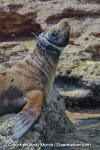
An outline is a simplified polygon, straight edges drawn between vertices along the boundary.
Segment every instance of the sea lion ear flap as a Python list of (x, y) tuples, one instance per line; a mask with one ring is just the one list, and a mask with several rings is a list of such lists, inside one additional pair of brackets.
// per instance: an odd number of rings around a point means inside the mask
[(19, 139), (22, 136), (26, 133), (35, 122), (37, 120), (41, 113), (43, 104), (43, 95), (42, 91), (36, 90), (34, 91), (32, 91), (27, 94), (27, 96), (29, 99), (28, 103), (25, 106), (21, 111), (21, 112), (18, 113), (16, 117), (16, 120), (14, 128), (14, 133), (12, 139), (15, 140)]

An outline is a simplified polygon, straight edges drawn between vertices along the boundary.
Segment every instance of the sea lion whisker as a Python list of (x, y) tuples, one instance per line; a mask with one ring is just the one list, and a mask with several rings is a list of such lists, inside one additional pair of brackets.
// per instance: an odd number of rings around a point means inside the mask
[(37, 39), (38, 37), (34, 32), (31, 32)]

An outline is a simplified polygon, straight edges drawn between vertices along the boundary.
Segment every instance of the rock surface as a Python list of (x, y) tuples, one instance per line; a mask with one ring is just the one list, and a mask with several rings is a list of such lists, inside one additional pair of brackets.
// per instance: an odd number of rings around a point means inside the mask
[[(67, 105), (79, 106), (84, 107), (95, 107), (100, 106), (100, 57), (100, 47), (99, 42), (100, 44), (100, 39), (95, 39), (94, 41), (90, 42), (83, 47), (84, 48), (77, 46), (71, 46), (69, 45), (65, 50), (60, 59), (60, 64), (59, 62), (58, 70), (57, 74), (58, 76), (56, 80), (56, 86), (60, 92), (63, 97), (64, 95), (65, 100)], [(58, 83), (61, 83), (62, 85), (61, 87), (58, 85)]]
[[(25, 34), (29, 34), (29, 32), (32, 36), (32, 32), (34, 32), (38, 31), (40, 33), (42, 30), (40, 24), (36, 21), (36, 17), (37, 15), (36, 11), (31, 10), (31, 8), (29, 10), (25, 8), (28, 8), (28, 5), (23, 2), (25, 1), (21, 0), (23, 1), (18, 1), (14, 0), (16, 1), (8, 0), (10, 1), (3, 0), (5, 1), (0, 1), (0, 37), (1, 41), (5, 41), (3, 40), (8, 37), (13, 39), (13, 37), (20, 35), (20, 36)], [(31, 7), (31, 5), (29, 6)]]
[(29, 52), (30, 51), (34, 49), (35, 45), (35, 41), (33, 40), (27, 40), (29, 41), (24, 40), (26, 41), (22, 41), (8, 42), (1, 42), (0, 45), (0, 72), (4, 71), (5, 69), (9, 68), (13, 65), (17, 63), (17, 62), (25, 57)]

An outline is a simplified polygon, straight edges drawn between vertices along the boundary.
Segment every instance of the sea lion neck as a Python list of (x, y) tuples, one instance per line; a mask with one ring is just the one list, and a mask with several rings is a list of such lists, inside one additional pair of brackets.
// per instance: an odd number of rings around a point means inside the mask
[(48, 54), (44, 52), (44, 51), (40, 49), (39, 45), (37, 44), (33, 52), (29, 54), (27, 58), (32, 66), (34, 65), (38, 67), (40, 71), (44, 73), (49, 80), (50, 80), (54, 77), (52, 76), (55, 76), (56, 66), (57, 68), (57, 63), (54, 63), (54, 60), (53, 62), (51, 56), (48, 57)]

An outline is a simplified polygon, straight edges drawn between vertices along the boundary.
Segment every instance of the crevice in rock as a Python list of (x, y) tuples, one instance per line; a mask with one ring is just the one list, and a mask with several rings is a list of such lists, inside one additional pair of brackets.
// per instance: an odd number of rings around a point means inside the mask
[(99, 95), (100, 91), (100, 86), (98, 86), (92, 83), (90, 84), (87, 83), (89, 82), (82, 81), (82, 78), (66, 76), (61, 76), (63, 77), (57, 76), (59, 77), (56, 77), (54, 85), (56, 90), (60, 93), (61, 98), (63, 98), (66, 106), (66, 108), (77, 108), (75, 107), (84, 108), (95, 108), (100, 107), (100, 98), (99, 100), (100, 94)]
[(74, 86), (76, 87), (78, 87), (76, 88), (85, 86), (85, 82), (84, 84), (83, 81), (80, 79), (83, 77), (79, 77), (64, 75), (66, 76), (57, 76), (55, 79), (55, 84), (54, 82), (55, 87), (61, 85), (59, 86), (64, 86), (64, 85), (69, 87), (70, 86), (76, 85)]
[(98, 100), (92, 95), (92, 94), (85, 97), (81, 98), (74, 98), (76, 97), (72, 98), (65, 96), (66, 97), (62, 96), (64, 99), (64, 103), (65, 101), (66, 108), (72, 108), (70, 109), (77, 108), (77, 107), (83, 109), (88, 108), (89, 109), (100, 108), (100, 101)]
[(95, 3), (100, 4), (100, 0), (94, 0), (96, 1), (92, 0), (80, 0), (81, 3), (82, 1), (85, 5), (85, 3), (88, 3), (91, 4), (89, 3), (94, 4)]
[(96, 61), (97, 62), (98, 61), (99, 63), (100, 59), (100, 46), (99, 42), (97, 43), (94, 42), (94, 45), (93, 43), (89, 45), (85, 48), (85, 52), (92, 54), (91, 55), (91, 59), (92, 61)]
[(13, 13), (11, 12), (2, 12), (0, 16), (0, 41), (3, 41), (4, 38), (4, 41), (6, 37), (6, 39), (13, 38), (19, 36), (33, 36), (32, 33), (32, 32), (36, 33), (37, 30), (39, 34), (40, 32), (41, 34), (42, 30), (41, 25), (40, 24), (36, 22), (36, 16), (37, 16), (36, 12), (29, 13), (22, 15), (19, 14), (14, 12)]
[(24, 6), (21, 4), (10, 4), (6, 6), (10, 9), (10, 12), (15, 12), (22, 8)]
[(50, 16), (45, 20), (47, 24), (51, 24), (52, 23), (56, 21), (54, 20), (58, 20), (59, 21), (61, 19), (66, 18), (79, 17), (77, 18), (83, 17), (87, 17), (91, 16), (89, 17), (96, 16), (100, 16), (100, 10), (98, 10), (94, 12), (90, 11), (86, 11), (85, 9), (75, 9), (70, 7), (68, 8), (64, 8), (64, 10), (62, 12), (54, 14)]
[(44, 2), (49, 1), (53, 1), (51, 0), (37, 0), (40, 1)]

